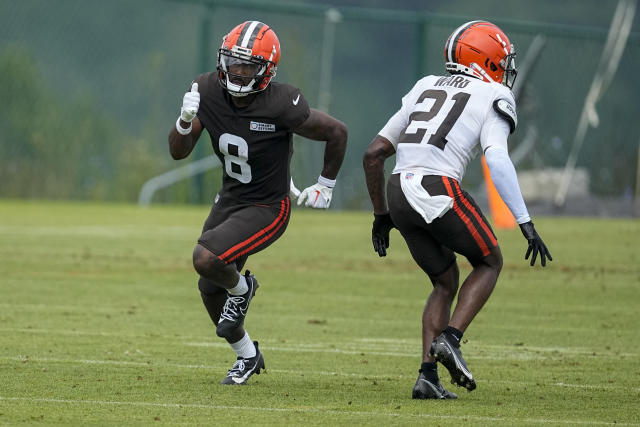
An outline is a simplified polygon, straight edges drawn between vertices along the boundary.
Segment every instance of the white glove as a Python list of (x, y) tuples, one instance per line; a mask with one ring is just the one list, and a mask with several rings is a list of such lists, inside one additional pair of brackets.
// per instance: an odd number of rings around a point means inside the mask
[(321, 208), (325, 209), (329, 208), (332, 196), (332, 189), (335, 184), (335, 180), (330, 180), (321, 176), (320, 176), (317, 183), (304, 189), (299, 195), (297, 204), (300, 205), (306, 200), (305, 206), (315, 208)]
[(190, 92), (185, 93), (183, 100), (183, 104), (181, 108), (181, 112), (180, 119), (185, 122), (190, 123), (195, 117), (199, 109), (200, 95), (198, 91), (198, 83), (193, 83)]

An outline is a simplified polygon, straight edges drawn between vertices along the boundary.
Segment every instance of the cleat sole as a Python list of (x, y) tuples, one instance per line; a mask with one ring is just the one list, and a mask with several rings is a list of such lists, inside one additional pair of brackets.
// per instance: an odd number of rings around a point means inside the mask
[(444, 352), (436, 353), (435, 348), (435, 342), (431, 344), (430, 350), (430, 354), (448, 370), (451, 377), (451, 383), (457, 385), (457, 386), (466, 388), (469, 392), (474, 390), (476, 386), (475, 380), (471, 377), (467, 376), (460, 366), (458, 366), (457, 358), (452, 350), (450, 349), (448, 344), (443, 346), (447, 354), (442, 354)]

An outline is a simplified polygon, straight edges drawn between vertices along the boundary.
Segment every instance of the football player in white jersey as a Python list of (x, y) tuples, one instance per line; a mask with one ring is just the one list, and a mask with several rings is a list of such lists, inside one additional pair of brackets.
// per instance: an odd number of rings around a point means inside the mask
[[(444, 54), (448, 76), (425, 76), (402, 99), (402, 105), (372, 141), (366, 151), (363, 162), (368, 189), (374, 210), (372, 237), (374, 250), (383, 257), (389, 245), (389, 230), (397, 228), (405, 240), (415, 261), (431, 279), (433, 289), (425, 305), (422, 320), (422, 363), (412, 395), (413, 399), (456, 398), (455, 394), (444, 389), (438, 378), (436, 361), (442, 363), (449, 372), (454, 383), (471, 391), (476, 388), (475, 380), (461, 354), (460, 343), (463, 333), (490, 296), (502, 267), (502, 255), (493, 231), (477, 204), (460, 186), (467, 164), (475, 156), (478, 143), (484, 154), (497, 190), (513, 214), (528, 242), (525, 258), (533, 266), (538, 255), (543, 266), (553, 258), (535, 230), (519, 188), (516, 172), (507, 151), (507, 137), (517, 126), (515, 101), (511, 89), (517, 74), (514, 61), (515, 51), (507, 35), (495, 25), (485, 21), (472, 21), (458, 27), (446, 41)], [(466, 257), (472, 266), (472, 271), (462, 283), (455, 308), (451, 314), (451, 307), (459, 287), (459, 272), (455, 252)], [(384, 161), (395, 153), (396, 164), (387, 184), (388, 207), (384, 192)]]

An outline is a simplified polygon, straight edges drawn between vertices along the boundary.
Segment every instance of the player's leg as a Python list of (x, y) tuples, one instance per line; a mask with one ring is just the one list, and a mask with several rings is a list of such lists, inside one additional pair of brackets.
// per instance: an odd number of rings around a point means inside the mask
[(460, 289), (456, 306), (451, 319), (449, 325), (459, 330), (464, 333), (469, 325), (488, 300), (497, 282), (498, 277), (502, 267), (502, 257), (499, 245), (491, 248), (490, 254), (480, 259), (468, 259), (473, 267), (471, 272), (465, 279)]
[[(434, 362), (434, 358), (430, 353), (430, 348), (432, 341), (448, 326), (451, 315), (451, 307), (458, 289), (459, 279), (459, 269), (455, 260), (445, 271), (439, 274), (435, 274), (429, 275), (433, 285), (433, 290), (429, 296), (425, 305), (422, 318), (423, 362)], [(429, 267), (423, 263), (423, 270)]]
[(194, 248), (193, 257), (193, 264), (196, 271), (203, 277), (212, 282), (217, 286), (228, 290), (233, 288), (238, 285), (239, 275), (235, 262), (227, 263), (220, 259), (220, 257), (199, 242)]
[[(200, 292), (203, 303), (213, 323), (217, 326), (219, 320), (228, 295), (225, 288), (215, 285), (212, 281), (200, 276), (198, 283), (198, 287)], [(245, 332), (243, 327), (239, 327), (227, 340), (230, 344), (238, 341), (244, 336)], [(235, 267), (238, 272), (242, 270), (249, 256), (243, 256), (235, 262)]]
[[(234, 330), (230, 336), (225, 338), (230, 345), (232, 349), (236, 354), (237, 358), (233, 366), (227, 373), (226, 377), (222, 380), (222, 384), (228, 385), (241, 384), (245, 384), (249, 377), (254, 374), (260, 374), (260, 370), (265, 369), (264, 359), (259, 349), (257, 341), (252, 341), (249, 335), (242, 325)], [(227, 293), (225, 289), (217, 286), (205, 278), (201, 277), (198, 282), (198, 286), (201, 294), (202, 300), (213, 323), (217, 326), (224, 305), (227, 299)], [(240, 268), (245, 264), (242, 261)]]
[[(451, 307), (457, 292), (459, 280), (459, 270), (453, 254), (435, 242), (429, 234), (425, 234), (420, 240), (407, 239), (407, 244), (416, 263), (429, 275), (433, 288), (426, 302), (422, 316), (422, 362), (419, 376), (413, 391), (413, 398), (437, 398), (444, 399), (458, 398), (455, 394), (445, 390), (440, 383), (437, 371), (436, 359), (431, 353), (431, 346), (434, 340), (446, 328), (450, 318)], [(441, 270), (448, 261), (449, 265), (442, 273), (433, 273)], [(434, 259), (433, 253), (442, 253), (438, 259)]]
[(494, 233), (484, 215), (471, 196), (463, 190), (455, 180), (448, 178), (443, 178), (443, 183), (449, 195), (454, 198), (454, 208), (441, 219), (441, 224), (434, 223), (434, 235), (441, 241), (457, 253), (466, 257), (472, 265), (472, 271), (465, 279), (460, 289), (458, 300), (449, 325), (464, 333), (471, 322), (487, 301), (494, 288), (501, 270), (503, 261), (501, 252)]
[(475, 389), (476, 383), (461, 354), (460, 343), (464, 332), (488, 299), (494, 289), (502, 264), (502, 256), (492, 229), (479, 208), (470, 195), (463, 191), (455, 180), (443, 177), (440, 183), (435, 182), (427, 186), (429, 192), (439, 194), (442, 185), (448, 195), (454, 199), (453, 209), (448, 212), (441, 218), (433, 222), (431, 230), (436, 239), (456, 252), (465, 256), (471, 262), (473, 269), (460, 288), (456, 305), (448, 325), (436, 338), (431, 345), (431, 354), (448, 369), (453, 382), (470, 390)]
[[(225, 288), (229, 294), (217, 326), (217, 334), (222, 337), (227, 337), (243, 323), (250, 302), (258, 286), (256, 278), (247, 271), (244, 276), (238, 274), (236, 262), (264, 249), (280, 237), (288, 224), (290, 203), (288, 197), (274, 205), (236, 204), (226, 208), (228, 213), (224, 220), (214, 227), (203, 232), (194, 251), (193, 263), (196, 271), (216, 285)], [(225, 201), (219, 201), (217, 205)]]
[[(216, 285), (211, 281), (201, 276), (198, 281), (198, 285), (203, 303), (213, 323), (217, 326), (219, 320), (228, 295), (225, 289)], [(244, 327), (240, 326), (226, 339), (232, 345), (240, 341), (246, 334)], [(249, 358), (255, 356), (255, 351), (248, 350), (243, 352), (244, 348), (239, 348), (238, 357)], [(239, 272), (243, 267), (248, 257), (246, 256), (236, 262), (236, 268)]]
[(494, 288), (502, 263), (499, 249), (497, 246), (491, 249), (491, 254), (478, 261), (472, 261), (473, 269), (462, 285), (459, 292), (456, 306), (448, 326), (432, 342), (430, 350), (434, 357), (446, 367), (452, 377), (452, 382), (466, 388), (470, 391), (476, 389), (476, 383), (462, 355), (460, 347), (462, 337), (468, 326), (485, 304)]
[(405, 240), (416, 263), (429, 275), (433, 288), (426, 302), (422, 317), (422, 362), (420, 366), (418, 377), (412, 391), (412, 398), (417, 399), (456, 399), (456, 395), (445, 390), (439, 380), (435, 359), (429, 353), (429, 347), (435, 336), (441, 332), (449, 320), (451, 306), (458, 287), (458, 269), (453, 252), (435, 241), (426, 228), (426, 224), (422, 218), (409, 204), (400, 187), (398, 175), (391, 175), (387, 189), (390, 211), (393, 221)]
[[(214, 321), (217, 327), (230, 294), (234, 297), (233, 302), (242, 302), (245, 314), (249, 303), (255, 291), (249, 292), (249, 287), (253, 282), (247, 283), (246, 278), (239, 274), (237, 266), (234, 261), (224, 262), (216, 253), (223, 253), (228, 246), (237, 243), (234, 234), (236, 233), (237, 223), (233, 221), (233, 217), (243, 210), (247, 206), (230, 203), (225, 203), (224, 198), (216, 201), (204, 225), (202, 234), (193, 252), (193, 264), (195, 269), (201, 276), (200, 283), (208, 283), (217, 288), (226, 289), (224, 301), (218, 294), (215, 298), (205, 295), (204, 302), (210, 316), (218, 316)], [(235, 327), (217, 334), (233, 342), (239, 333), (233, 333), (241, 324), (241, 319), (237, 320)], [(203, 237), (208, 233), (213, 242), (202, 242)], [(240, 309), (236, 309), (235, 313), (240, 313)], [(212, 246), (218, 246), (212, 250)]]
[[(282, 235), (288, 223), (290, 206), (288, 197), (275, 205), (233, 205), (226, 207), (220, 202), (214, 206), (212, 214), (205, 224), (204, 230), (194, 252), (194, 267), (202, 276), (199, 285), (204, 304), (212, 319), (217, 326), (216, 331), (219, 336), (226, 338), (238, 356), (236, 363), (228, 373), (222, 384), (244, 384), (253, 373), (259, 374), (260, 369), (264, 369), (264, 361), (256, 342), (252, 342), (243, 326), (249, 304), (258, 286), (257, 279), (247, 271), (244, 276), (239, 274), (246, 261), (248, 256), (265, 248)], [(210, 292), (211, 287), (217, 288), (218, 292)]]
[[(217, 326), (224, 306), (227, 299), (227, 292), (224, 288), (217, 286), (211, 281), (201, 276), (198, 282), (198, 286), (203, 303), (213, 323)], [(239, 326), (230, 336), (224, 338), (231, 344), (237, 342), (244, 336), (245, 332), (243, 326)]]
[[(227, 296), (218, 321), (216, 330), (219, 337), (230, 338), (235, 330), (242, 325), (250, 303), (259, 285), (255, 277), (247, 271), (244, 275), (240, 275), (234, 262), (226, 263), (217, 255), (199, 243), (194, 250), (194, 267), (201, 276), (227, 291)], [(215, 229), (224, 233), (234, 229), (223, 224)]]

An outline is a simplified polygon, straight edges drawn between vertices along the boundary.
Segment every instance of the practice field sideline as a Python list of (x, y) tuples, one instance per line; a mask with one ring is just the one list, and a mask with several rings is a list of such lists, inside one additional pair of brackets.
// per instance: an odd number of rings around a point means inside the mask
[(640, 316), (637, 309), (640, 293), (640, 221), (538, 217), (535, 223), (555, 259), (546, 269), (530, 267), (523, 258), (526, 247), (519, 230), (496, 230), (506, 262), (493, 297), (464, 336), (463, 352), (479, 386), (472, 394), (449, 384), (447, 371), (439, 369), (444, 386), (459, 394), (458, 401), (414, 401), (410, 398), (420, 361), (420, 315), (431, 285), (414, 264), (400, 235), (392, 230), (389, 255), (381, 260), (370, 247), (371, 214), (363, 212), (323, 212), (295, 209), (287, 233), (268, 250), (249, 259), (247, 266), (261, 283), (245, 324), (264, 354), (267, 372), (253, 377), (245, 388), (218, 385), (236, 356), (216, 335), (200, 300), (190, 256), (209, 207), (187, 207), (28, 202), (0, 200), (0, 424), (83, 424), (316, 425), (640, 425)]

